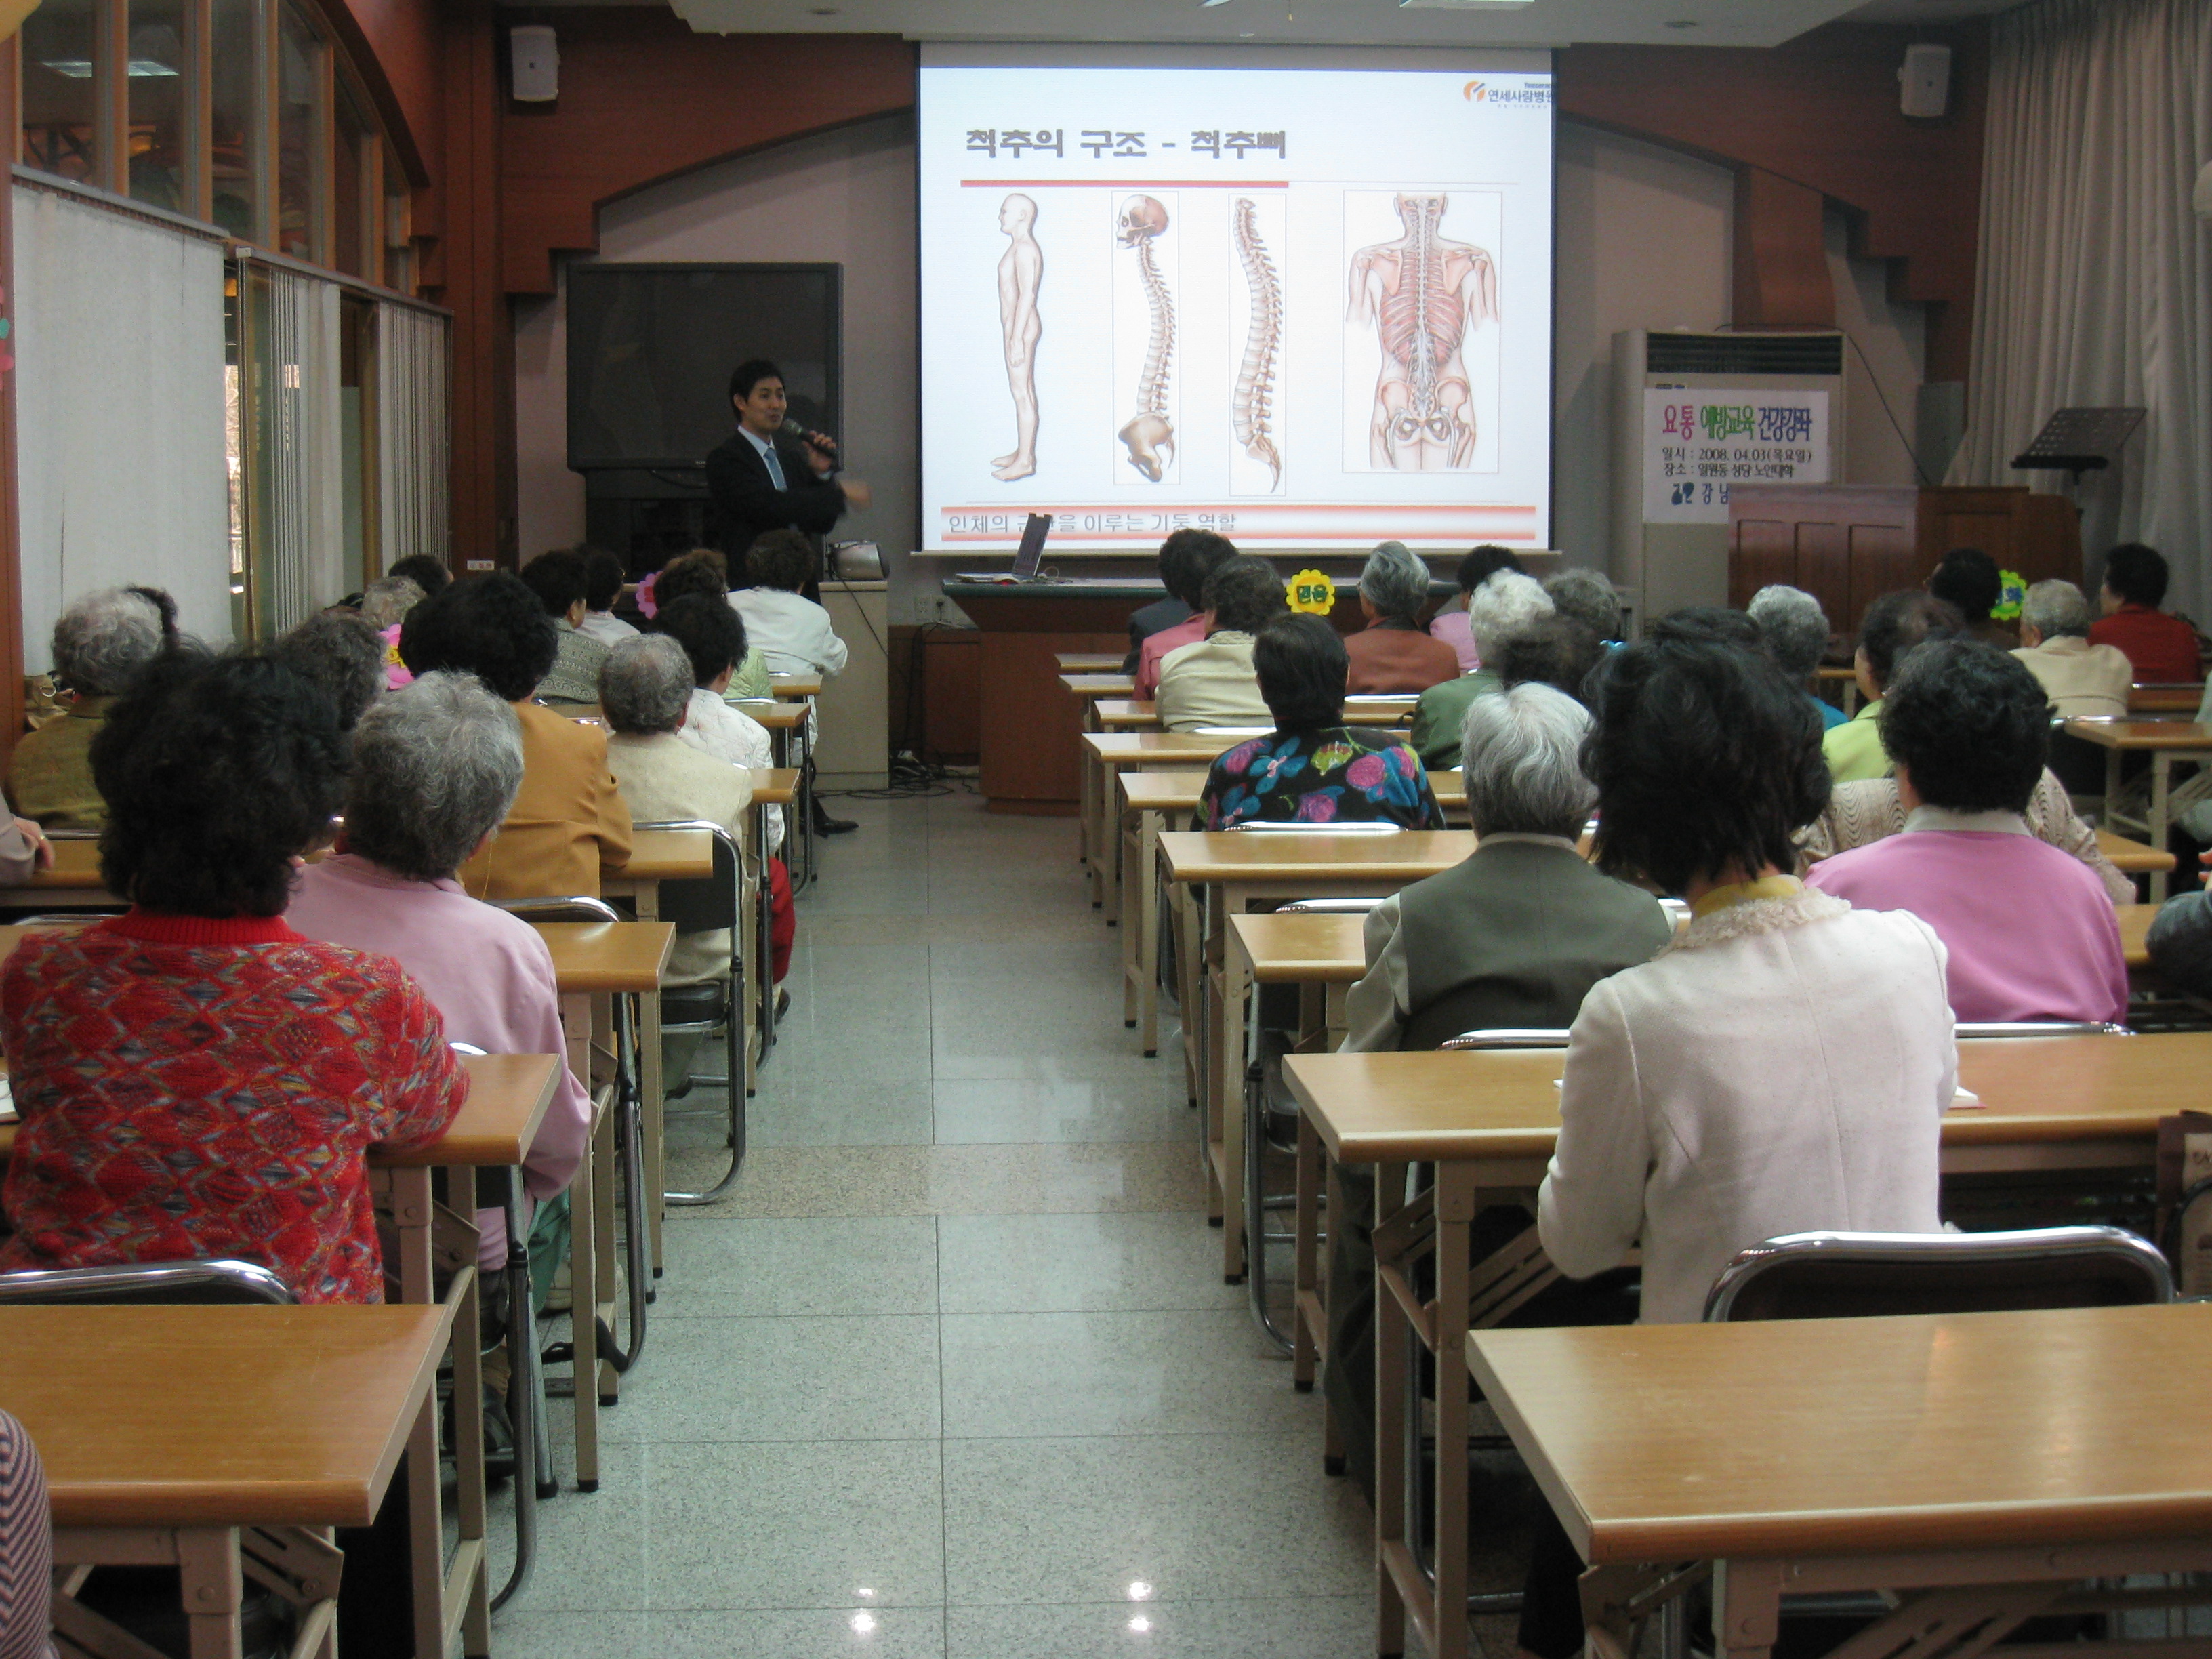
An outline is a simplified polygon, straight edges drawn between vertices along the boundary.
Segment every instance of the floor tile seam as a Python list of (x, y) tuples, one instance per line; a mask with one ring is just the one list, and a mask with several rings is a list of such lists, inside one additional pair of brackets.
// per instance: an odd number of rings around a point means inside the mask
[[(612, 1608), (606, 1611), (624, 1616), (657, 1613), (797, 1613), (888, 1608), (899, 1611), (974, 1610), (1013, 1607), (1048, 1608), (1215, 1607), (1255, 1604), (1271, 1605), (1372, 1601), (1371, 1592), (1251, 1595), (1183, 1595), (1151, 1598), (1143, 1601), (1103, 1598), (1079, 1598), (1048, 1601), (983, 1601), (972, 1599), (884, 1602), (881, 1600), (708, 1606), (670, 1604), (642, 1608)], [(544, 1607), (545, 1611), (588, 1611)]]
[(655, 1316), (676, 1322), (740, 1322), (772, 1319), (809, 1322), (939, 1318), (941, 1310), (933, 1308), (905, 1312), (880, 1312), (846, 1313), (831, 1311), (805, 1310), (783, 1313), (735, 1314), (690, 1313), (665, 1309), (655, 1304)]
[(1270, 1430), (1120, 1430), (1095, 1433), (1012, 1434), (1001, 1436), (945, 1434), (938, 1437), (947, 1443), (1007, 1445), (1012, 1443), (1103, 1440), (1182, 1441), (1188, 1440), (1249, 1441), (1311, 1440), (1319, 1435), (1318, 1421), (1313, 1427)]

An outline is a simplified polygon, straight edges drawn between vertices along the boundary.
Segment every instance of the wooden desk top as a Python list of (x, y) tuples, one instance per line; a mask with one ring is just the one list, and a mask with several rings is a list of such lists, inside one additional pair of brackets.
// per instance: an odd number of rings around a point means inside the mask
[(799, 768), (781, 769), (750, 769), (753, 800), (756, 805), (786, 805), (794, 803), (801, 774)]
[(1108, 730), (1158, 729), (1157, 706), (1153, 702), (1121, 698), (1100, 698), (1094, 702), (1095, 714), (1101, 726)]
[(2064, 729), (2068, 733), (2100, 746), (2127, 750), (2212, 750), (2212, 729), (2188, 721), (2107, 721), (2077, 719), (2067, 720)]
[(713, 876), (713, 837), (702, 830), (642, 831), (634, 834), (632, 856), (623, 870), (603, 874), (603, 888), (620, 890), (621, 884), (643, 881), (704, 879)]
[(2146, 941), (2149, 927), (2160, 907), (2151, 904), (2128, 904), (2116, 907), (2126, 965), (2131, 971), (2146, 969), (2150, 966)]
[(1352, 983), (1362, 977), (1365, 970), (1363, 939), (1363, 915), (1237, 914), (1227, 917), (1228, 925), (1252, 966), (1253, 977), (1260, 982)]
[[(1202, 793), (1206, 771), (1123, 769), (1117, 774), (1124, 800), (1124, 811), (1194, 811)], [(1431, 772), (1431, 782), (1440, 805), (1448, 810), (1465, 807), (1464, 773), (1455, 770)]]
[(772, 695), (777, 699), (799, 701), (817, 696), (821, 694), (824, 684), (821, 675), (779, 674), (770, 676)]
[(2202, 706), (2205, 688), (2201, 684), (2136, 684), (2130, 688), (2127, 706), (2131, 713), (2179, 713), (2195, 714)]
[(1245, 735), (1141, 731), (1082, 732), (1079, 739), (1093, 757), (1109, 766), (1140, 766), (1153, 761), (1183, 761), (1206, 764), (1225, 750), (1245, 740)]
[(550, 1103), (560, 1069), (566, 1062), (562, 1055), (463, 1055), (471, 1082), (470, 1095), (444, 1138), (429, 1146), (398, 1154), (371, 1148), (368, 1162), (373, 1168), (500, 1167), (520, 1164)]
[(1126, 657), (1111, 653), (1056, 653), (1055, 662), (1060, 672), (1072, 674), (1118, 672)]
[(729, 705), (741, 710), (766, 729), (787, 732), (804, 727), (811, 711), (804, 702), (745, 700)]
[(1469, 831), (1409, 831), (1388, 836), (1333, 833), (1322, 830), (1307, 833), (1168, 832), (1159, 838), (1171, 879), (1182, 882), (1322, 881), (1336, 876), (1365, 882), (1385, 881), (1413, 882), (1453, 866), (1474, 852), (1476, 837)]
[(1115, 672), (1066, 673), (1059, 677), (1062, 686), (1079, 698), (1125, 698), (1133, 696), (1135, 683), (1134, 677)]
[(34, 872), (26, 884), (28, 889), (78, 890), (100, 889), (102, 885), (98, 869), (98, 842), (94, 840), (67, 839), (52, 842), (56, 859), (52, 868)]
[[(367, 1160), (370, 1168), (502, 1167), (519, 1164), (549, 1109), (562, 1057), (552, 1055), (464, 1055), (461, 1060), (471, 1079), (471, 1092), (445, 1137), (428, 1147), (396, 1154), (378, 1147), (370, 1148)], [(0, 1164), (9, 1158), (20, 1125), (13, 1120), (0, 1125)]]
[(648, 993), (657, 989), (672, 946), (674, 924), (663, 921), (611, 923), (597, 922), (532, 924), (551, 951), (557, 989), (563, 994), (592, 993)]
[(2115, 866), (2124, 873), (2135, 873), (2172, 871), (2175, 865), (2175, 856), (2170, 852), (2121, 836), (2101, 828), (2095, 832), (2099, 848)]
[(436, 1305), (0, 1308), (0, 1406), (25, 1423), (44, 1462), (56, 1524), (65, 1527), (222, 1525), (363, 1526), (371, 1522), (439, 1363), (445, 1310)]
[[(1556, 1141), (1564, 1049), (1490, 1052), (1291, 1055), (1285, 1061), (1285, 1078), (1338, 1161), (1351, 1163), (1548, 1158)], [(1942, 1121), (1946, 1147), (2154, 1137), (2158, 1118), (2177, 1111), (2212, 1062), (2212, 1033), (2173, 1033), (2136, 1037), (2089, 1036), (1973, 1041), (1960, 1044), (1960, 1084), (1982, 1099), (1982, 1107), (1953, 1109)]]
[(2178, 1304), (1873, 1319), (1485, 1330), (1469, 1334), (1468, 1360), (1584, 1558), (1593, 1564), (2109, 1542), (2203, 1534), (2212, 1528), (2212, 1441), (2188, 1431), (2212, 1356), (2212, 1305)]

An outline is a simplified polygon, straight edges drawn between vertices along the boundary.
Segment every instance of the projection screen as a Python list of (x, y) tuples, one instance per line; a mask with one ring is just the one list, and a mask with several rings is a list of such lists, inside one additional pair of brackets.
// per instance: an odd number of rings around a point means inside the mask
[(1066, 62), (1068, 49), (927, 47), (920, 74), (919, 156), (924, 547), (936, 550), (1012, 549), (1030, 512), (1054, 514), (1054, 550), (1146, 550), (1182, 526), (1218, 529), (1249, 550), (1361, 550), (1391, 538), (1421, 549), (1549, 545), (1552, 371), (1553, 112), (1548, 54), (1423, 54), (1396, 66), (1289, 52), (1228, 54), (1219, 60)]

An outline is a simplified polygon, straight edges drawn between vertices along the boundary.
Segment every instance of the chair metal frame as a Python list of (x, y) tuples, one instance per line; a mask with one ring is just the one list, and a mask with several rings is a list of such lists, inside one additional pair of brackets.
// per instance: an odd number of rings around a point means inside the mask
[(139, 1304), (176, 1305), (293, 1304), (296, 1299), (279, 1275), (260, 1264), (232, 1258), (207, 1258), (185, 1261), (107, 1265), (72, 1268), (23, 1270), (0, 1274), (0, 1305), (72, 1305)]
[(2062, 1261), (2070, 1258), (2101, 1258), (2132, 1266), (2154, 1293), (2142, 1299), (2160, 1304), (2175, 1299), (2172, 1269), (2165, 1256), (2148, 1241), (2124, 1229), (2098, 1224), (2052, 1228), (1983, 1233), (1903, 1233), (1814, 1231), (1771, 1237), (1737, 1253), (1717, 1278), (1707, 1297), (1702, 1318), (1707, 1322), (1727, 1322), (1743, 1294), (1765, 1275), (1810, 1260), (1873, 1266), (1892, 1264), (1903, 1267), (1956, 1262), (1972, 1267)]
[(1957, 1040), (1992, 1040), (2093, 1036), (2131, 1036), (2136, 1035), (2124, 1025), (2110, 1022), (2091, 1021), (2027, 1021), (2020, 1022), (1961, 1022), (1954, 1024), (1954, 1036)]
[[(729, 1167), (712, 1186), (698, 1193), (664, 1192), (664, 1202), (676, 1206), (696, 1206), (716, 1202), (738, 1178), (746, 1153), (748, 1133), (745, 1078), (746, 1050), (754, 1020), (747, 1012), (747, 997), (758, 992), (744, 971), (744, 896), (746, 882), (744, 848), (726, 827), (705, 819), (635, 823), (633, 830), (642, 831), (697, 830), (714, 836), (717, 854), (717, 874), (700, 881), (661, 882), (659, 908), (665, 920), (673, 901), (680, 906), (684, 889), (720, 884), (720, 860), (726, 855), (731, 862), (731, 902), (729, 970), (718, 1019), (671, 1022), (663, 1015), (661, 1032), (711, 1032), (718, 1024), (724, 1028), (726, 1065), (723, 1079), (691, 1073), (691, 1083), (723, 1085), (728, 1100), (727, 1121), (731, 1154)], [(664, 1106), (663, 1117), (704, 1114), (669, 1114)]]

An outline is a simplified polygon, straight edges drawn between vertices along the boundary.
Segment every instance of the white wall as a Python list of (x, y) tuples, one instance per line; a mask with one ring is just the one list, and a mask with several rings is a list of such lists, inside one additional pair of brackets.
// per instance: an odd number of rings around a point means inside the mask
[(1613, 334), (1630, 328), (1709, 330), (1727, 321), (1730, 305), (1733, 179), (1729, 169), (1675, 151), (1564, 120), (1557, 127), (1557, 300), (1555, 348), (1554, 542), (1572, 565), (1609, 567), (1612, 425), (1611, 352)]
[[(911, 122), (903, 116), (878, 120), (702, 169), (612, 203), (601, 213), (601, 260), (836, 260), (845, 266), (845, 444), (855, 470), (876, 486), (874, 507), (846, 520), (852, 534), (875, 538), (888, 556), (893, 623), (926, 619), (936, 573), (908, 563), (916, 525), (917, 374), (915, 243)], [(1554, 541), (1575, 564), (1609, 563), (1611, 337), (1622, 329), (1715, 328), (1729, 317), (1733, 183), (1728, 167), (1565, 120), (1559, 124), (1555, 372)], [(517, 397), (523, 554), (581, 538), (584, 521), (582, 481), (565, 468), (565, 344), (560, 298), (518, 307)], [(1831, 215), (1830, 248), (1841, 322), (1865, 349), (1908, 434), (1923, 358), (1919, 308), (1888, 305), (1880, 263), (1847, 260), (1839, 216)], [(1850, 353), (1850, 482), (1909, 482), (1912, 468)]]
[[(704, 167), (611, 203), (599, 213), (599, 261), (833, 261), (843, 266), (843, 431), (837, 434), (853, 473), (873, 484), (873, 505), (840, 521), (839, 535), (877, 540), (888, 558), (892, 621), (909, 621), (912, 580), (907, 562), (917, 523), (917, 375), (915, 160), (911, 118), (900, 114)], [(565, 467), (566, 352), (562, 295), (517, 307), (517, 410), (520, 546), (524, 556), (583, 537), (583, 480)]]

